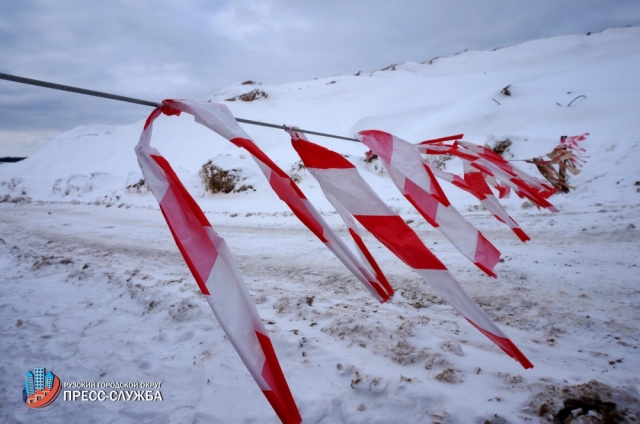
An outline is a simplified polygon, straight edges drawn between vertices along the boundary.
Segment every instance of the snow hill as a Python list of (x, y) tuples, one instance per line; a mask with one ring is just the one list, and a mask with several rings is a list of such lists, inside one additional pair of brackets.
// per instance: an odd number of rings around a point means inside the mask
[[(435, 296), (423, 281), (368, 236), (364, 237), (397, 292), (390, 302), (380, 306), (280, 202), (249, 155), (186, 116), (157, 118), (151, 143), (167, 158), (235, 255), (267, 329), (304, 420), (310, 423), (472, 423), (567, 422), (579, 415), (574, 422), (639, 422), (639, 313), (640, 221), (640, 28), (615, 28), (598, 33), (537, 40), (489, 51), (469, 51), (420, 63), (402, 63), (377, 71), (276, 85), (242, 82), (214, 94), (208, 100), (227, 104), (236, 117), (348, 136), (365, 129), (381, 129), (412, 142), (462, 133), (466, 141), (490, 145), (509, 138), (508, 159), (528, 159), (549, 153), (563, 135), (591, 134), (582, 144), (590, 158), (580, 174), (569, 179), (577, 190), (549, 199), (561, 212), (538, 211), (516, 195), (502, 202), (532, 240), (521, 244), (509, 230), (481, 209), (474, 198), (442, 181), (452, 203), (503, 252), (495, 280), (484, 276), (468, 262), (406, 202), (377, 162), (363, 162), (366, 148), (359, 143), (313, 136), (308, 139), (345, 155), (387, 203), (400, 213), (488, 314), (536, 365), (526, 372)], [(30, 422), (34, 412), (21, 405), (20, 392), (25, 371), (43, 365), (66, 381), (162, 381), (163, 402), (63, 402), (37, 415), (51, 422), (277, 422), (277, 418), (224, 336), (178, 253), (152, 194), (140, 185), (141, 174), (133, 151), (149, 111), (142, 109), (132, 125), (79, 127), (59, 135), (23, 162), (0, 164), (0, 388), (0, 422)], [(277, 164), (300, 180), (300, 187), (330, 223), (346, 235), (338, 217), (311, 176), (301, 168), (285, 131), (242, 125), (255, 141)], [(228, 194), (208, 194), (198, 173), (207, 161), (240, 173), (249, 190)], [(445, 162), (447, 171), (460, 174), (462, 165), (455, 158)], [(535, 168), (524, 162), (513, 162), (540, 179)]]
[[(280, 124), (295, 125), (301, 128), (349, 136), (362, 129), (382, 129), (412, 142), (464, 132), (466, 140), (481, 144), (508, 137), (514, 143), (506, 157), (528, 159), (548, 153), (557, 143), (561, 135), (592, 134), (584, 145), (592, 158), (582, 174), (572, 179), (578, 190), (570, 195), (554, 198), (556, 203), (581, 207), (590, 203), (636, 203), (634, 183), (640, 178), (638, 168), (640, 131), (637, 124), (640, 83), (637, 72), (640, 61), (640, 28), (625, 28), (589, 35), (576, 35), (532, 41), (492, 51), (466, 51), (450, 57), (433, 59), (424, 63), (406, 63), (356, 76), (338, 76), (275, 86), (264, 84), (237, 84), (211, 96), (210, 101), (225, 102), (237, 117)], [(133, 151), (144, 120), (140, 119), (136, 124), (118, 127), (94, 126), (77, 128), (60, 135), (23, 162), (0, 166), (0, 194), (46, 201), (68, 201), (155, 205), (151, 195), (140, 196), (125, 189), (142, 178)], [(256, 192), (225, 196), (224, 207), (246, 212), (285, 211), (286, 205), (260, 199), (271, 191), (251, 159), (239, 149), (192, 121), (190, 117), (164, 117), (158, 120), (152, 142), (174, 166), (194, 195), (203, 196), (204, 208), (219, 211), (213, 196), (207, 196), (197, 172), (208, 159), (226, 169), (239, 169)], [(284, 131), (244, 125), (257, 144), (287, 172), (298, 160)], [(362, 163), (366, 149), (358, 143), (311, 136), (311, 140), (344, 154), (369, 174), (377, 173)], [(397, 196), (386, 179), (368, 175), (371, 184), (378, 186), (388, 201)], [(476, 203), (470, 198), (450, 190), (456, 204), (463, 208)], [(267, 95), (251, 101), (230, 101), (254, 90)], [(316, 201), (315, 190), (311, 189), (312, 181), (305, 179), (302, 189)], [(457, 173), (456, 161), (450, 161), (446, 169)], [(500, 92), (508, 84), (512, 95), (507, 97)], [(534, 168), (521, 163), (522, 167), (538, 175)]]

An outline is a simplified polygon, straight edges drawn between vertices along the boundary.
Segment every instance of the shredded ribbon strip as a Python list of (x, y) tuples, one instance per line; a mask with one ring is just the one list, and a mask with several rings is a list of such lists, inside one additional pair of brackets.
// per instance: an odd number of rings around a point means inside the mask
[[(290, 128), (293, 146), (310, 172), (318, 181), (327, 198), (335, 207), (347, 226), (360, 256), (355, 255), (327, 224), (292, 179), (263, 152), (240, 127), (226, 106), (214, 103), (184, 100), (166, 100), (149, 117), (135, 149), (144, 178), (157, 200), (177, 245), (196, 281), (233, 346), (280, 419), (286, 423), (301, 423), (301, 417), (264, 326), (237, 266), (223, 238), (217, 234), (164, 157), (150, 145), (153, 122), (161, 114), (178, 115), (183, 112), (193, 115), (196, 121), (249, 152), (280, 199), (284, 201), (305, 226), (309, 228), (380, 302), (386, 302), (395, 292), (363, 241), (357, 226), (357, 221), (400, 259), (427, 281), (436, 292), (476, 328), (525, 368), (534, 367), (517, 347), (473, 301), (445, 266), (422, 242), (415, 232), (377, 196), (349, 161), (339, 154), (310, 142), (301, 134)], [(481, 233), (455, 210), (444, 194), (435, 177), (442, 178), (474, 194), (496, 217), (509, 225), (521, 239), (528, 238), (497, 202), (488, 185), (515, 189), (518, 194), (533, 198), (543, 207), (548, 190), (534, 179), (528, 179), (506, 163), (497, 160), (476, 146), (457, 141), (451, 146), (443, 144), (453, 138), (434, 139), (422, 149), (456, 154), (467, 162), (464, 179), (424, 164), (419, 149), (405, 141), (381, 131), (363, 131), (357, 135), (373, 152), (382, 158), (392, 179), (404, 195), (433, 226), (437, 228), (468, 258), (487, 274), (494, 276), (493, 269), (499, 258), (499, 252)]]
[[(451, 146), (440, 141), (429, 140), (417, 144), (416, 147), (421, 154), (448, 154), (461, 158), (465, 169), (465, 174), (469, 174), (472, 169), (477, 170), (485, 181), (499, 191), (499, 197), (503, 198), (508, 196), (510, 190), (513, 189), (519, 197), (526, 198), (539, 207), (546, 208), (553, 212), (559, 212), (547, 199), (557, 191), (555, 187), (549, 185), (529, 175), (486, 147), (463, 141), (457, 139)], [(468, 176), (472, 179), (478, 177)]]
[[(394, 290), (360, 236), (357, 224), (351, 211), (354, 204), (364, 199), (360, 194), (362, 190), (369, 190), (370, 194), (377, 197), (369, 186), (360, 184), (360, 180), (351, 181), (348, 175), (334, 175), (335, 179), (329, 184), (325, 178), (322, 183), (316, 174), (318, 166), (321, 168), (328, 155), (323, 156), (324, 148), (309, 142), (305, 135), (292, 128), (286, 131), (291, 135), (292, 144), (308, 171), (314, 175), (319, 182), (325, 196), (334, 207), (347, 227), (352, 237), (363, 262), (367, 264), (389, 296), (393, 296)], [(339, 185), (342, 191), (348, 191), (355, 196), (350, 204), (351, 208), (345, 206), (334, 193)], [(365, 210), (375, 205), (364, 202), (355, 207)], [(346, 161), (343, 157), (333, 151), (327, 151), (333, 154)], [(319, 150), (320, 154), (316, 155), (315, 147)]]
[[(468, 192), (477, 198), (480, 202), (497, 220), (506, 224), (516, 235), (523, 242), (530, 240), (529, 236), (522, 230), (513, 218), (509, 215), (490, 189), (487, 179), (491, 178), (491, 183), (494, 184), (499, 191), (501, 198), (508, 194), (509, 186), (501, 187), (493, 177), (484, 174), (478, 169), (471, 167), (469, 161), (463, 161), (464, 176), (463, 178), (451, 173), (442, 170), (430, 164), (425, 160), (424, 164), (430, 168), (430, 169), (437, 178), (444, 180)], [(445, 145), (441, 142), (462, 140), (463, 134), (458, 135), (450, 136), (421, 142), (418, 148), (426, 153), (429, 147), (421, 146), (426, 144), (433, 145), (437, 143), (438, 148)]]
[(384, 203), (360, 175), (354, 165), (337, 153), (308, 141), (304, 135), (291, 130), (292, 144), (307, 169), (318, 182), (327, 198), (343, 217), (357, 221), (400, 259), (414, 270), (429, 283), (436, 293), (452, 306), (475, 327), (525, 368), (533, 368), (532, 364), (511, 341), (472, 300), (446, 267), (423, 243), (415, 232), (405, 223), (403, 219)]
[(237, 146), (247, 150), (256, 162), (267, 179), (272, 188), (281, 200), (285, 202), (302, 223), (314, 233), (371, 293), (379, 302), (386, 302), (392, 294), (377, 277), (347, 246), (342, 240), (329, 226), (291, 178), (268, 157), (252, 140), (249, 136), (238, 124), (234, 117), (226, 106), (222, 104), (198, 101), (182, 100), (165, 100), (162, 105), (175, 113), (183, 112), (193, 115), (197, 122), (211, 129)]
[(302, 419), (281, 368), (269, 337), (238, 268), (223, 238), (217, 234), (197, 204), (185, 188), (165, 158), (154, 148), (150, 147), (153, 121), (162, 113), (176, 114), (175, 110), (165, 106), (152, 112), (147, 120), (135, 150), (140, 167), (146, 183), (156, 198), (177, 245), (196, 281), (224, 331), (252, 376), (283, 423), (300, 423)]
[(424, 165), (422, 157), (416, 146), (410, 143), (383, 131), (374, 130), (360, 131), (356, 136), (377, 155), (382, 159), (383, 163), (393, 182), (407, 199), (433, 227), (437, 229), (467, 258), (488, 275), (497, 277), (493, 270), (500, 258), (500, 253), (496, 247), (484, 237), (484, 235), (462, 216), (450, 203), (429, 167)]

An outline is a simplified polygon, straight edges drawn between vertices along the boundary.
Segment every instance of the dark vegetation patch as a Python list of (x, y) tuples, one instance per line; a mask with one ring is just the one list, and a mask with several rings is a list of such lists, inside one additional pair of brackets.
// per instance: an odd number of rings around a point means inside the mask
[(442, 57), (438, 56), (426, 61), (421, 63), (424, 64), (433, 65), (437, 60), (441, 58)]
[(379, 70), (384, 71), (389, 70), (394, 71), (398, 68), (396, 67), (400, 64), (392, 64), (388, 66), (381, 69)]
[(0, 196), (0, 203), (14, 203), (16, 204), (29, 203), (33, 200), (30, 197), (26, 196), (21, 196), (13, 197), (7, 194), (8, 195)]
[(512, 142), (510, 139), (506, 138), (506, 139), (498, 141), (495, 142), (493, 147), (491, 149), (493, 152), (501, 156), (503, 156), (504, 152), (507, 151), (512, 144)]
[(268, 98), (268, 94), (267, 93), (263, 91), (258, 89), (255, 89), (245, 94), (226, 99), (226, 101), (235, 101), (239, 100), (247, 102), (258, 100), (264, 98)]
[(378, 155), (369, 151), (366, 155), (364, 159), (363, 158), (364, 162), (370, 163), (378, 159)]
[(132, 193), (142, 193), (148, 191), (149, 191), (149, 189), (144, 180), (145, 179), (140, 179), (139, 181), (133, 184), (131, 184), (126, 187), (127, 191), (131, 192)]
[(306, 166), (301, 162), (303, 161), (298, 161), (293, 164), (289, 173), (290, 178), (294, 181), (294, 182), (299, 183), (304, 179), (306, 172)]
[(207, 191), (214, 193), (222, 193), (243, 192), (253, 188), (253, 186), (241, 184), (238, 188), (238, 184), (245, 179), (237, 169), (226, 170), (216, 165), (210, 160), (202, 166), (199, 174)]

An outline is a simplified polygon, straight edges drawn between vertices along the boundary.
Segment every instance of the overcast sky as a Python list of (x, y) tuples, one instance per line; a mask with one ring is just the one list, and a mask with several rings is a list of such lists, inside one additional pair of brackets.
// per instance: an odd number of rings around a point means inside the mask
[[(465, 49), (484, 50), (538, 38), (599, 31), (614, 26), (640, 25), (640, 0), (467, 0), (319, 0), (313, 1), (275, 0), (269, 1), (247, 0), (104, 0), (15, 1), (1, 0), (0, 5), (0, 72), (154, 101), (172, 97), (202, 99), (231, 84), (249, 79), (272, 84), (374, 70), (401, 61), (423, 62), (437, 56), (451, 55)], [(147, 116), (149, 108), (18, 84), (0, 80), (0, 156), (30, 155), (37, 146), (59, 133), (80, 125), (103, 124), (129, 124)]]

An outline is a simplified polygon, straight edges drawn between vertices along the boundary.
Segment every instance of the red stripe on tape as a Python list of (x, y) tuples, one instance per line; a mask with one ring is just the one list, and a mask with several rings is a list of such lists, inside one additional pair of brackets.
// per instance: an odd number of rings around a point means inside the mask
[(304, 163), (308, 168), (325, 169), (336, 168), (340, 169), (355, 168), (354, 165), (342, 156), (330, 150), (318, 145), (305, 140), (298, 139), (291, 142), (297, 152)]
[(497, 345), (507, 354), (511, 357), (515, 359), (526, 369), (533, 368), (533, 365), (515, 345), (512, 341), (506, 338), (498, 336), (487, 331), (477, 325), (473, 322), (467, 318), (465, 318), (477, 329)]
[(349, 232), (357, 245), (373, 269), (377, 279), (384, 289), (383, 291), (379, 289), (377, 284), (372, 283), (378, 293), (383, 299), (382, 303), (386, 302), (394, 293), (394, 290), (386, 278), (386, 277), (369, 251), (359, 234), (349, 227)]
[(269, 337), (261, 333), (256, 331), (256, 335), (265, 355), (265, 361), (261, 375), (272, 390), (263, 390), (264, 394), (283, 423), (290, 424), (297, 424), (302, 422), (302, 419), (281, 368)]
[(392, 216), (372, 216), (356, 215), (355, 218), (382, 243), (407, 265), (415, 269), (448, 270), (445, 266), (422, 242), (415, 232), (398, 215)]

